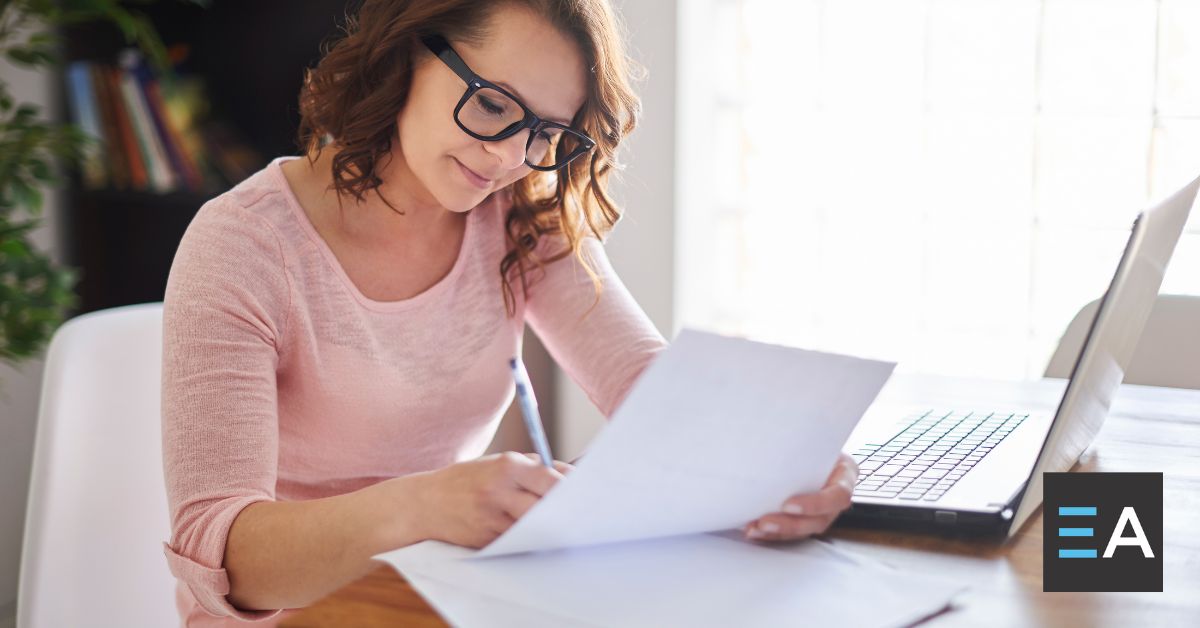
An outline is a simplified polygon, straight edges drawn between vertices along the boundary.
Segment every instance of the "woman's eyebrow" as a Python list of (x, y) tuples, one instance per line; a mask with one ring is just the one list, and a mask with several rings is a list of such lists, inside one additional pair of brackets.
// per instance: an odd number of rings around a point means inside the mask
[[(528, 101), (514, 86), (502, 81), (492, 81), (497, 85), (503, 87), (515, 95), (519, 99), (528, 106)], [(566, 126), (570, 126), (570, 120), (566, 120), (559, 118), (543, 118)]]

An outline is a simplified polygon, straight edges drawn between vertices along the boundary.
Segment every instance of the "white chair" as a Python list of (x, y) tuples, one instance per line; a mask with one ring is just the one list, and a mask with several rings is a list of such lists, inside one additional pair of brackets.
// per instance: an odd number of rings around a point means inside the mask
[[(1159, 295), (1139, 341), (1123, 381), (1130, 384), (1200, 389), (1200, 296), (1172, 295)], [(1083, 307), (1070, 323), (1047, 367), (1045, 377), (1069, 378), (1088, 331), (1098, 309), (1099, 298)]]
[(39, 411), (20, 574), (17, 628), (48, 628), (66, 626), (171, 626), (180, 624), (174, 601), (175, 581), (162, 554), (161, 543), (170, 533), (162, 465), (160, 408), (162, 303), (148, 303), (94, 312), (67, 321), (54, 335), (47, 356)]

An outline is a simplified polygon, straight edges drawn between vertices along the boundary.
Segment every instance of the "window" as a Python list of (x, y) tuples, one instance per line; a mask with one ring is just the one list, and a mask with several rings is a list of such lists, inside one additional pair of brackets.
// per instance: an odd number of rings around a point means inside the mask
[[(1137, 211), (1200, 173), (1200, 2), (1190, 0), (699, 0), (680, 3), (678, 312), (681, 323), (793, 345), (895, 360), (903, 370), (1008, 378), (1039, 377), (1072, 316), (1107, 287)], [(1161, 291), (1200, 295), (1200, 219), (1192, 216)]]

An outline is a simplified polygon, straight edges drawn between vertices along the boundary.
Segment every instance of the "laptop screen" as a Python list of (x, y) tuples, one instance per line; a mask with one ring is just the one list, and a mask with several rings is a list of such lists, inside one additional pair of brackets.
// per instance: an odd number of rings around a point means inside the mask
[(1099, 305), (1048, 434), (1026, 484), (1008, 531), (1009, 538), (1019, 532), (1025, 522), (1042, 501), (1042, 473), (1068, 471), (1092, 442), (1102, 425), (1136, 348), (1140, 336), (1154, 306), (1166, 269), (1196, 198), (1200, 182), (1198, 177), (1182, 189), (1138, 216), (1115, 274)]

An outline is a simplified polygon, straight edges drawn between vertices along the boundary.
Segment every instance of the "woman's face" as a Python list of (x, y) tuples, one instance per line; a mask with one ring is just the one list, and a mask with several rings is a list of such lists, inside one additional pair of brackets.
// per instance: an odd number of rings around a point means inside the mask
[[(392, 151), (399, 151), (411, 174), (414, 195), (454, 212), (464, 212), (478, 205), (488, 194), (505, 187), (533, 171), (524, 162), (528, 129), (500, 141), (481, 141), (465, 133), (454, 120), (453, 111), (468, 85), (440, 60), (424, 50), (418, 58), (407, 103), (398, 116), (399, 143)], [(586, 68), (577, 44), (565, 37), (541, 17), (521, 7), (506, 6), (495, 11), (490, 23), (488, 40), (477, 48), (452, 39), (450, 43), (474, 73), (509, 90), (536, 114), (545, 119), (570, 121), (582, 106), (586, 96)], [(488, 181), (482, 182), (463, 171), (463, 166)]]

